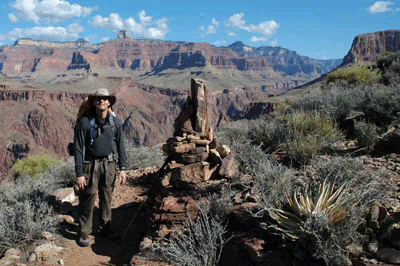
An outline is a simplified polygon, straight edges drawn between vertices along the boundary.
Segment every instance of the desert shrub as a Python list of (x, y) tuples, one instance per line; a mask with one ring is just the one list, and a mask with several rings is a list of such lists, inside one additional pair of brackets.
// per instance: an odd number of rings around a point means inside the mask
[(359, 94), (358, 96), (361, 100), (355, 108), (357, 110), (363, 112), (370, 122), (380, 127), (386, 127), (399, 117), (400, 105), (400, 86), (386, 86), (379, 84), (373, 84), (359, 89)]
[(246, 181), (241, 181), (242, 186), (250, 188), (252, 192), (260, 197), (260, 209), (262, 210), (259, 214), (262, 216), (265, 211), (269, 211), (275, 203), (283, 201), (282, 195), (293, 192), (297, 185), (301, 184), (302, 180), (296, 177), (290, 169), (280, 164), (269, 155), (262, 151), (262, 149), (258, 146), (248, 144), (244, 144), (237, 149), (236, 150), (236, 158), (241, 172), (250, 175), (253, 179)]
[(36, 178), (37, 178), (38, 174), (47, 171), (50, 167), (52, 165), (56, 164), (57, 160), (53, 158), (48, 155), (33, 155), (29, 156), (24, 159), (18, 161), (13, 165), (12, 169), (17, 176), (23, 174), (31, 175), (32, 176)]
[(217, 130), (216, 135), (219, 143), (225, 144), (234, 147), (243, 143), (246, 143), (250, 141), (248, 137), (249, 132), (249, 128), (247, 124), (244, 120), (243, 123), (237, 122), (233, 122)]
[(322, 88), (316, 89), (311, 93), (307, 94), (295, 103), (297, 108), (307, 111), (313, 111), (315, 110), (335, 119), (339, 124), (343, 124), (344, 120), (353, 112), (358, 112), (362, 113), (364, 117), (368, 118), (368, 121), (382, 128), (388, 127), (393, 121), (399, 118), (400, 106), (400, 84), (387, 86), (377, 83), (373, 84), (353, 86), (348, 86), (345, 84), (335, 83), (331, 83)]
[(316, 182), (321, 182), (329, 177), (330, 182), (338, 186), (340, 186), (345, 183), (349, 184), (350, 189), (347, 193), (352, 193), (362, 205), (358, 206), (365, 206), (367, 211), (367, 206), (372, 203), (386, 197), (390, 183), (387, 174), (381, 171), (369, 171), (360, 160), (356, 158), (335, 156), (336, 157), (321, 157), (316, 159), (311, 162), (309, 167), (315, 170), (316, 174), (314, 178)]
[(126, 165), (127, 169), (137, 169), (155, 166), (161, 166), (164, 161), (164, 156), (160, 147), (156, 146), (155, 147), (139, 146), (135, 145), (129, 142), (126, 146)]
[(36, 201), (40, 204), (41, 201), (45, 201), (50, 194), (56, 190), (60, 186), (54, 180), (53, 178), (47, 178), (48, 176), (41, 173), (36, 180), (32, 176), (26, 175), (22, 175), (17, 179), (10, 181), (0, 188), (0, 194), (2, 198), (9, 202), (15, 202), (28, 200), (32, 202), (36, 202)]
[(326, 83), (329, 83), (339, 81), (346, 81), (352, 84), (365, 84), (369, 82), (374, 82), (378, 81), (381, 77), (381, 75), (375, 71), (369, 69), (364, 65), (359, 65), (357, 66), (341, 67), (329, 73), (325, 79)]
[(250, 124), (248, 132), (248, 137), (253, 144), (261, 146), (264, 151), (270, 152), (275, 150), (281, 142), (283, 142), (287, 137), (287, 127), (280, 121), (276, 119), (256, 119), (258, 120), (253, 120)]
[(335, 119), (335, 120), (339, 122), (344, 120), (350, 113), (355, 107), (359, 101), (359, 95), (357, 98), (357, 93), (354, 92), (354, 89), (350, 89), (345, 83), (333, 83), (326, 85), (322, 88), (318, 88), (314, 89), (311, 93), (306, 94), (298, 100), (295, 104), (296, 108), (306, 111), (317, 111)]
[(64, 161), (60, 161), (59, 163), (50, 166), (50, 168), (45, 172), (41, 175), (45, 175), (46, 176), (42, 178), (45, 178), (49, 180), (52, 179), (57, 186), (62, 187), (69, 187), (74, 185), (76, 181), (75, 168), (74, 162), (72, 161), (68, 162)]
[(200, 208), (207, 209), (211, 216), (215, 218), (218, 221), (223, 224), (226, 224), (228, 218), (229, 212), (230, 214), (232, 204), (231, 199), (234, 193), (229, 187), (225, 186), (222, 189), (220, 194), (212, 194), (208, 196), (208, 200), (201, 204), (206, 204), (206, 206), (200, 206)]
[(314, 171), (313, 182), (307, 187), (286, 197), (286, 204), (276, 204), (277, 208), (269, 212), (277, 224), (270, 226), (283, 233), (290, 239), (294, 240), (310, 251), (314, 257), (323, 259), (327, 265), (347, 265), (349, 257), (345, 247), (355, 242), (361, 242), (366, 239), (362, 232), (358, 231), (372, 204), (386, 197), (388, 192), (389, 180), (388, 176), (382, 172), (371, 172), (358, 159), (339, 157), (322, 157), (312, 161), (308, 167)]
[(358, 146), (362, 148), (366, 148), (368, 152), (371, 148), (372, 148), (376, 141), (378, 136), (377, 128), (374, 124), (363, 121), (355, 121), (354, 127), (355, 129), (355, 139), (357, 140)]
[(351, 195), (346, 192), (347, 186), (346, 182), (340, 188), (335, 188), (335, 185), (330, 183), (326, 180), (320, 184), (316, 193), (309, 189), (303, 189), (300, 193), (296, 193), (286, 198), (287, 204), (282, 207), (278, 207), (270, 212), (271, 217), (278, 223), (271, 227), (281, 232), (291, 239), (299, 241), (317, 258), (323, 258), (327, 265), (347, 265), (348, 255), (345, 250), (336, 251), (333, 256), (332, 252), (339, 247), (343, 247), (343, 235), (339, 234), (341, 238), (337, 239), (338, 235), (335, 231), (337, 225), (344, 222), (348, 216), (350, 208), (357, 203)]
[(165, 261), (174, 265), (181, 266), (201, 266), (205, 265), (209, 266), (213, 266), (217, 265), (221, 255), (223, 247), (226, 242), (225, 234), (226, 232), (223, 222), (219, 220), (218, 216), (213, 215), (211, 209), (212, 205), (207, 203), (199, 205), (199, 215), (194, 222), (184, 224), (184, 232), (175, 232), (173, 239), (166, 239), (165, 244), (153, 244), (152, 251), (160, 256)]
[(0, 203), (0, 253), (2, 253), (9, 248), (23, 247), (39, 240), (42, 232), (46, 231), (55, 233), (57, 225), (57, 219), (52, 210), (46, 202), (42, 201), (37, 201), (34, 203), (27, 199), (25, 200), (11, 203), (9, 202), (4, 202)]
[(326, 152), (336, 142), (342, 139), (343, 135), (335, 124), (335, 122), (318, 112), (301, 112), (297, 111), (287, 117), (288, 131), (289, 138), (280, 145), (280, 149), (284, 151), (289, 158), (301, 164), (305, 164), (307, 163), (318, 154)]
[(14, 248), (27, 245), (40, 239), (40, 234), (44, 231), (55, 232), (57, 220), (48, 202), (49, 196), (59, 186), (53, 178), (49, 178), (46, 174), (38, 174), (37, 180), (28, 175), (21, 175), (16, 179), (11, 181), (0, 187), (0, 249)]
[(377, 67), (378, 67), (382, 74), (382, 80), (385, 85), (395, 84), (399, 84), (400, 78), (400, 53), (398, 52), (392, 53), (388, 52), (381, 55), (378, 59), (376, 63)]

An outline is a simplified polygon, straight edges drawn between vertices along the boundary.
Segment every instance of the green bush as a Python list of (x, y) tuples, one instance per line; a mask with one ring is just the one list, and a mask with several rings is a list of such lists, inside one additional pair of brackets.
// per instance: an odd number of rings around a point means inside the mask
[(289, 138), (280, 145), (280, 149), (284, 151), (289, 158), (301, 164), (305, 164), (307, 163), (318, 154), (325, 153), (335, 143), (343, 138), (343, 135), (332, 120), (317, 112), (301, 112), (297, 111), (287, 117), (288, 131)]
[(360, 148), (366, 148), (368, 152), (369, 151), (370, 151), (374, 144), (376, 143), (378, 135), (377, 128), (374, 124), (363, 121), (355, 121), (354, 127), (355, 129), (355, 137)]
[(352, 66), (339, 68), (329, 73), (325, 79), (326, 83), (329, 83), (339, 81), (346, 81), (354, 85), (377, 81), (381, 78), (380, 74), (367, 68), (367, 66), (363, 65), (356, 66)]
[(12, 169), (17, 176), (24, 174), (30, 175), (37, 179), (38, 175), (38, 174), (43, 173), (49, 169), (51, 165), (55, 165), (58, 161), (48, 155), (32, 155), (30, 156), (29, 156), (24, 159), (18, 161), (13, 165)]

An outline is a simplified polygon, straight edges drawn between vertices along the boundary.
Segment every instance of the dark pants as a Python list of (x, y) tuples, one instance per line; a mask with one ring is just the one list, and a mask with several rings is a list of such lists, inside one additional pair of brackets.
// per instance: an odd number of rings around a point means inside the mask
[(99, 225), (103, 226), (110, 222), (111, 222), (111, 206), (112, 196), (116, 175), (116, 166), (115, 162), (110, 162), (106, 160), (92, 160), (90, 164), (86, 164), (83, 169), (87, 184), (84, 190), (80, 191), (79, 196), (79, 208), (80, 212), (79, 217), (79, 224), (81, 233), (90, 234), (92, 231), (93, 213), (97, 192), (99, 193), (99, 209), (100, 213), (99, 221)]

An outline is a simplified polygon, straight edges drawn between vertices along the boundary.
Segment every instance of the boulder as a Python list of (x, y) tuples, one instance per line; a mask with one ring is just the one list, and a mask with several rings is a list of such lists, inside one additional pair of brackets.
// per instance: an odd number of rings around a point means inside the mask
[(74, 189), (72, 187), (69, 187), (65, 188), (58, 189), (54, 192), (52, 194), (56, 201), (62, 202), (60, 203), (67, 201), (67, 202), (71, 202), (75, 201), (76, 198)]
[(231, 152), (223, 159), (219, 168), (218, 173), (219, 175), (224, 177), (227, 178), (232, 178), (238, 174), (239, 167), (237, 163), (233, 152)]
[(392, 248), (382, 248), (377, 251), (376, 255), (378, 258), (386, 263), (396, 264), (400, 264), (400, 251)]
[(400, 129), (389, 129), (388, 132), (383, 135), (377, 142), (374, 147), (374, 150), (377, 151), (387, 153), (400, 153)]
[(210, 149), (209, 156), (209, 161), (214, 162), (218, 164), (221, 164), (222, 163), (222, 159), (220, 155), (216, 149)]
[(61, 252), (63, 248), (57, 246), (52, 243), (45, 243), (40, 245), (35, 248), (34, 253), (36, 253), (41, 260), (47, 260), (52, 257), (57, 255)]
[(220, 146), (219, 147), (218, 145), (217, 150), (223, 159), (224, 158), (231, 152), (231, 149), (228, 147), (230, 146), (224, 145)]

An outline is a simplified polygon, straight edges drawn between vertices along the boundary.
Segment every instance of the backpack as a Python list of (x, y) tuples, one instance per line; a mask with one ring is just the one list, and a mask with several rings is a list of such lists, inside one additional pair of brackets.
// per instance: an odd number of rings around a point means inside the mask
[[(88, 101), (88, 98), (85, 98), (82, 102), (80, 106), (78, 111), (76, 123), (84, 116), (88, 114), (94, 108), (93, 104)], [(114, 120), (115, 114), (109, 106), (108, 112), (110, 113), (109, 117), (109, 121), (114, 138), (112, 150), (114, 155), (117, 155), (116, 142), (115, 144), (116, 132), (116, 128)], [(89, 122), (90, 132), (90, 145), (93, 145), (94, 139), (95, 115), (91, 114), (91, 118)], [(69, 156), (74, 156), (75, 153), (74, 144), (75, 143), (71, 142), (67, 144), (67, 151)]]

